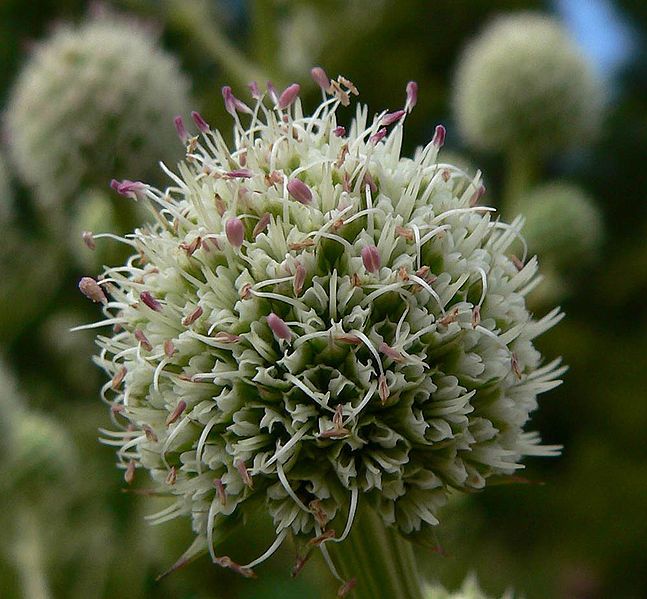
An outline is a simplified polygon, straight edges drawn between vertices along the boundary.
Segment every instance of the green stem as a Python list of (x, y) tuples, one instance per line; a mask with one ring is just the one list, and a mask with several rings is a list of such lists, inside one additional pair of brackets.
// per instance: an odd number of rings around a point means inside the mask
[(242, 52), (235, 47), (208, 12), (208, 6), (204, 3), (194, 0), (168, 0), (166, 4), (168, 20), (176, 27), (190, 34), (192, 42), (202, 47), (239, 86), (243, 86), (254, 80), (262, 82), (267, 79), (266, 75), (260, 67), (247, 59)]
[(48, 589), (46, 574), (44, 569), (40, 535), (36, 516), (31, 509), (23, 509), (18, 518), (19, 524), (17, 536), (14, 547), (14, 557), (25, 599), (50, 599), (51, 595)]
[(523, 149), (513, 149), (507, 154), (506, 175), (502, 205), (501, 210), (506, 219), (511, 220), (519, 214), (519, 209), (520, 201), (534, 184), (536, 180), (538, 168), (538, 162), (536, 158)]
[(386, 527), (381, 518), (370, 508), (366, 507), (359, 510), (349, 537), (340, 543), (327, 543), (331, 557), (340, 575), (346, 580), (355, 578), (357, 583), (351, 599), (422, 599), (421, 581), (417, 569), (413, 549), (410, 542), (405, 539), (394, 530)]

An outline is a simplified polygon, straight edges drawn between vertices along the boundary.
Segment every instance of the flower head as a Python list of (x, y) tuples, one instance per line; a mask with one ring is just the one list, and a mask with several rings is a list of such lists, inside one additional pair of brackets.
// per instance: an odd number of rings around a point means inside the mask
[[(438, 161), (438, 138), (409, 159), (400, 156), (404, 124), (418, 89), (409, 83), (406, 109), (383, 130), (387, 111), (370, 120), (367, 107), (359, 105), (351, 125), (340, 135), (336, 109), (349, 103), (358, 90), (342, 76), (325, 87), (324, 76), (317, 72), (325, 97), (312, 116), (305, 116), (294, 87), (265, 99), (255, 86), (256, 105), (250, 117), (233, 111), (236, 143), (227, 151), (218, 132), (205, 129), (165, 193), (148, 186), (141, 193), (154, 205), (157, 223), (137, 230), (132, 242), (138, 253), (125, 266), (105, 271), (101, 288), (111, 298), (104, 308), (105, 324), (117, 327), (111, 335), (101, 336), (98, 362), (112, 379), (104, 388), (123, 431), (111, 434), (122, 444), (117, 453), (128, 482), (146, 470), (174, 503), (158, 515), (160, 522), (174, 515), (191, 515), (197, 539), (191, 552), (208, 549), (214, 561), (247, 575), (289, 535), (308, 538), (327, 555), (326, 544), (346, 539), (360, 502), (373, 505), (384, 522), (406, 535), (422, 534), (437, 523), (437, 510), (453, 489), (481, 490), (491, 476), (515, 473), (523, 455), (555, 455), (557, 448), (540, 446), (538, 435), (522, 431), (539, 394), (559, 384), (559, 361), (544, 364), (531, 341), (561, 318), (556, 309), (538, 322), (526, 311), (524, 297), (536, 278), (535, 258), (518, 267), (505, 253), (519, 235), (521, 218), (510, 225), (491, 219), (492, 209), (472, 204), (482, 184), (453, 166)], [(216, 553), (221, 532), (261, 505), (272, 515), (278, 537), (261, 559), (242, 566)], [(145, 290), (160, 308), (152, 310), (139, 299)], [(228, 90), (224, 102), (234, 105)]]
[(454, 84), (454, 105), (458, 125), (467, 142), (476, 148), (500, 152), (531, 151), (539, 154), (557, 152), (589, 141), (599, 128), (603, 101), (602, 88), (585, 57), (559, 22), (542, 14), (518, 13), (497, 18), (467, 47), (459, 63)]
[(602, 215), (592, 199), (576, 185), (565, 182), (554, 182), (537, 187), (521, 199), (521, 209), (525, 217), (525, 223), (523, 232), (530, 251), (539, 255), (540, 259), (545, 260), (563, 271), (576, 267), (590, 264), (599, 253), (604, 231)]
[(157, 41), (148, 29), (118, 16), (105, 15), (91, 18), (78, 27), (61, 26), (35, 50), (18, 79), (9, 99), (7, 121), (11, 153), (19, 175), (35, 190), (37, 199), (46, 205), (57, 204), (61, 199), (72, 200), (79, 191), (92, 185), (103, 186), (111, 174), (120, 178), (125, 176), (150, 178), (157, 174), (158, 161), (173, 161), (180, 157), (174, 137), (173, 116), (179, 112), (188, 112), (188, 80), (180, 71), (176, 60), (158, 47)]

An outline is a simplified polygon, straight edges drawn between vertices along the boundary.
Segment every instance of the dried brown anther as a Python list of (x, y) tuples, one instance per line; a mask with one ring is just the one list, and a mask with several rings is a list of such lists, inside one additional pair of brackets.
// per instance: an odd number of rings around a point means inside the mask
[(336, 537), (336, 533), (333, 529), (329, 529), (318, 536), (309, 540), (308, 545), (317, 547), (327, 540), (331, 539)]
[(226, 211), (226, 206), (221, 196), (217, 193), (216, 193), (214, 197), (214, 200), (217, 212), (222, 217)]
[(412, 229), (408, 228), (398, 225), (396, 225), (395, 230), (396, 235), (403, 237), (408, 240), (410, 241), (414, 239), (414, 233)]
[(251, 489), (253, 489), (253, 481), (245, 464), (243, 460), (238, 459), (234, 461), (234, 465), (238, 471), (243, 481), (243, 483)]
[(327, 514), (323, 508), (319, 499), (314, 499), (309, 502), (308, 507), (319, 525), (324, 528), (327, 523), (329, 519)]
[(223, 343), (233, 343), (237, 342), (241, 339), (240, 336), (226, 332), (221, 331), (216, 333), (213, 337), (215, 341)]
[(111, 387), (114, 391), (118, 391), (117, 390), (123, 381), (127, 373), (126, 367), (122, 366), (115, 374), (112, 379), (111, 383)]
[(438, 320), (438, 323), (442, 325), (447, 326), (457, 320), (459, 313), (458, 307), (454, 307), (450, 312), (446, 313), (443, 317)]
[(337, 593), (337, 597), (343, 598), (353, 589), (354, 589), (357, 583), (356, 578), (353, 577), (347, 581), (339, 588)]
[(510, 255), (510, 257), (511, 262), (512, 262), (517, 270), (520, 271), (524, 268), (524, 263), (515, 255), (514, 254)]
[(390, 393), (386, 377), (383, 373), (378, 380), (378, 393), (382, 404), (385, 404), (389, 397)]
[[(341, 147), (335, 163), (335, 168), (341, 168), (345, 161), (346, 157), (349, 153), (349, 147), (348, 143), (344, 143)], [(344, 174), (347, 175), (347, 173)]]
[(153, 442), (158, 442), (158, 438), (154, 431), (153, 430), (149, 425), (143, 425), (142, 430), (143, 430), (148, 441)]
[(252, 237), (255, 239), (261, 232), (265, 230), (270, 222), (271, 218), (271, 213), (265, 212), (261, 217), (255, 226), (252, 233)]
[(170, 469), (165, 481), (169, 486), (173, 486), (176, 482), (177, 478), (177, 471), (175, 466), (172, 466)]
[(185, 410), (187, 406), (186, 400), (179, 400), (174, 410), (170, 413), (165, 422), (166, 426), (168, 426), (173, 423), (176, 422), (181, 415)]
[(252, 569), (238, 564), (232, 560), (227, 556), (220, 557), (216, 557), (213, 562), (221, 566), (221, 567), (230, 569), (236, 572), (246, 578), (256, 578), (256, 575)]
[(165, 340), (163, 345), (164, 353), (165, 354), (167, 358), (171, 358), (174, 354), (176, 350), (172, 340), (168, 339), (166, 340)]
[(307, 238), (300, 242), (290, 243), (288, 246), (290, 250), (294, 250), (299, 251), (309, 247), (313, 247), (315, 245), (315, 241), (311, 238)]
[(144, 333), (141, 329), (135, 329), (134, 336), (141, 346), (148, 351), (152, 351), (152, 346), (148, 339)]
[(341, 334), (337, 335), (333, 338), (339, 342), (354, 345), (361, 345), (362, 343), (361, 339), (355, 335), (346, 333)]
[(251, 293), (252, 285), (249, 283), (245, 283), (242, 287), (239, 293), (239, 295), (243, 300), (247, 299), (251, 297)]
[(218, 478), (213, 481), (214, 487), (215, 485), (217, 495), (222, 506), (226, 506), (227, 500), (226, 493), (224, 485), (221, 479)]
[(405, 358), (400, 352), (387, 344), (383, 340), (378, 347), (378, 351), (382, 353), (396, 362), (403, 362)]
[(472, 311), (472, 316), (471, 320), (472, 328), (475, 329), (480, 323), (481, 319), (480, 310), (480, 305), (475, 305)]
[(133, 482), (136, 468), (135, 461), (131, 459), (128, 464), (125, 471), (124, 475), (124, 479), (126, 483), (130, 485)]
[(513, 352), (511, 355), (511, 368), (517, 379), (519, 380), (523, 377), (522, 376), (519, 363), (517, 357)]
[(182, 319), (181, 324), (184, 326), (189, 326), (195, 322), (203, 313), (203, 307), (197, 306), (192, 312)]

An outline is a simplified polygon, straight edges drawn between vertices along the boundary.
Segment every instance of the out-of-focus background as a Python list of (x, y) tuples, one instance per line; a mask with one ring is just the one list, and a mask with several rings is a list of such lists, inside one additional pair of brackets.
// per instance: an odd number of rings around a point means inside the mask
[[(72, 326), (97, 319), (99, 311), (77, 292), (78, 279), (124, 259), (121, 249), (96, 233), (111, 231), (125, 233), (143, 218), (135, 205), (111, 192), (112, 177), (164, 183), (156, 162), (175, 164), (183, 151), (173, 128), (173, 117), (196, 109), (227, 135), (232, 124), (222, 105), (220, 87), (230, 83), (243, 98), (248, 80), (301, 83), (305, 105), (315, 107), (319, 93), (307, 74), (314, 64), (352, 79), (373, 111), (402, 107), (407, 80), (420, 83), (419, 103), (407, 123), (407, 151), (429, 140), (438, 122), (449, 130), (443, 160), (483, 170), (488, 191), (482, 201), (497, 206), (507, 220), (527, 211), (529, 251), (538, 254), (547, 278), (528, 300), (538, 315), (561, 303), (568, 317), (539, 343), (545, 355), (563, 355), (570, 369), (563, 386), (543, 397), (533, 423), (547, 442), (566, 446), (560, 459), (529, 461), (522, 480), (459, 499), (447, 507), (437, 533), (443, 552), (419, 552), (421, 570), (430, 578), (455, 589), (470, 570), (476, 572), (485, 591), (497, 597), (509, 586), (530, 599), (636, 599), (647, 596), (647, 172), (647, 3), (639, 0), (166, 0), (116, 0), (99, 4), (73, 0), (0, 0), (0, 224), (0, 598), (108, 598), (249, 599), (332, 596), (335, 586), (314, 559), (294, 581), (289, 574), (295, 556), (288, 546), (259, 569), (260, 579), (249, 582), (202, 559), (158, 582), (154, 578), (172, 564), (192, 540), (189, 521), (150, 527), (143, 518), (163, 506), (163, 499), (146, 496), (145, 480), (124, 493), (123, 473), (114, 469), (112, 449), (97, 443), (98, 429), (111, 424), (98, 390), (105, 381), (92, 362), (93, 332), (69, 333)], [(266, 545), (268, 527), (261, 518), (225, 541), (222, 552), (250, 558)], [(556, 43), (549, 28), (535, 40), (528, 9), (549, 16), (565, 33)], [(93, 252), (82, 242), (82, 231), (95, 232)], [(505, 22), (514, 23), (510, 48), (506, 46)], [(586, 63), (586, 76), (566, 76)]]

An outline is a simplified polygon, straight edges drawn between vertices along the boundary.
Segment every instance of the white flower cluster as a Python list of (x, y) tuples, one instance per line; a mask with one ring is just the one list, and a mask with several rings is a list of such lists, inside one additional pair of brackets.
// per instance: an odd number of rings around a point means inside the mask
[(188, 84), (175, 59), (157, 47), (157, 41), (149, 31), (123, 18), (97, 17), (78, 27), (63, 26), (35, 50), (17, 80), (9, 100), (6, 117), (12, 156), (19, 175), (35, 190), (37, 199), (45, 205), (55, 205), (92, 185), (105, 186), (107, 173), (151, 176), (156, 172), (158, 160), (176, 159), (172, 117), (189, 108)]
[(497, 18), (467, 46), (458, 65), (454, 86), (453, 103), (459, 128), (467, 142), (475, 148), (500, 152), (531, 151), (537, 154), (552, 153), (588, 142), (599, 129), (603, 102), (603, 90), (586, 58), (559, 22), (549, 16), (523, 12)]
[[(323, 100), (311, 116), (304, 115), (296, 83), (279, 93), (271, 86), (266, 94), (251, 84), (252, 107), (223, 87), (225, 105), (235, 121), (233, 148), (196, 113), (192, 115), (201, 135), (191, 136), (179, 118), (175, 123), (188, 151), (176, 174), (166, 169), (173, 184), (163, 192), (135, 181), (112, 182), (115, 191), (152, 205), (157, 222), (121, 239), (135, 250), (126, 265), (108, 269), (97, 281), (85, 276), (79, 286), (88, 297), (102, 304), (106, 319), (88, 327), (111, 326), (114, 333), (97, 337), (101, 350), (97, 360), (111, 377), (102, 390), (120, 431), (105, 432), (129, 483), (140, 469), (151, 472), (157, 492), (172, 498), (169, 507), (152, 518), (156, 523), (190, 514), (197, 539), (189, 555), (208, 548), (215, 562), (247, 575), (291, 534), (327, 554), (326, 545), (346, 539), (360, 503), (372, 506), (386, 524), (406, 535), (423, 534), (438, 522), (436, 513), (452, 490), (481, 490), (489, 477), (516, 473), (524, 455), (555, 455), (560, 448), (540, 446), (538, 434), (522, 431), (541, 394), (559, 384), (560, 361), (544, 363), (532, 341), (561, 318), (557, 308), (537, 321), (527, 311), (524, 297), (536, 282), (537, 260), (505, 253), (519, 235), (522, 219), (509, 225), (492, 218), (493, 209), (477, 204), (484, 191), (480, 181), (437, 159), (446, 131), (439, 125), (433, 140), (410, 159), (400, 157), (404, 121), (417, 100), (417, 85), (409, 83), (404, 109), (371, 117), (361, 104), (348, 128), (338, 122), (337, 113), (358, 91), (343, 77), (331, 81), (319, 67), (311, 72), (323, 91)], [(276, 540), (260, 559), (242, 566), (215, 551), (221, 535), (263, 505), (276, 524)]]

